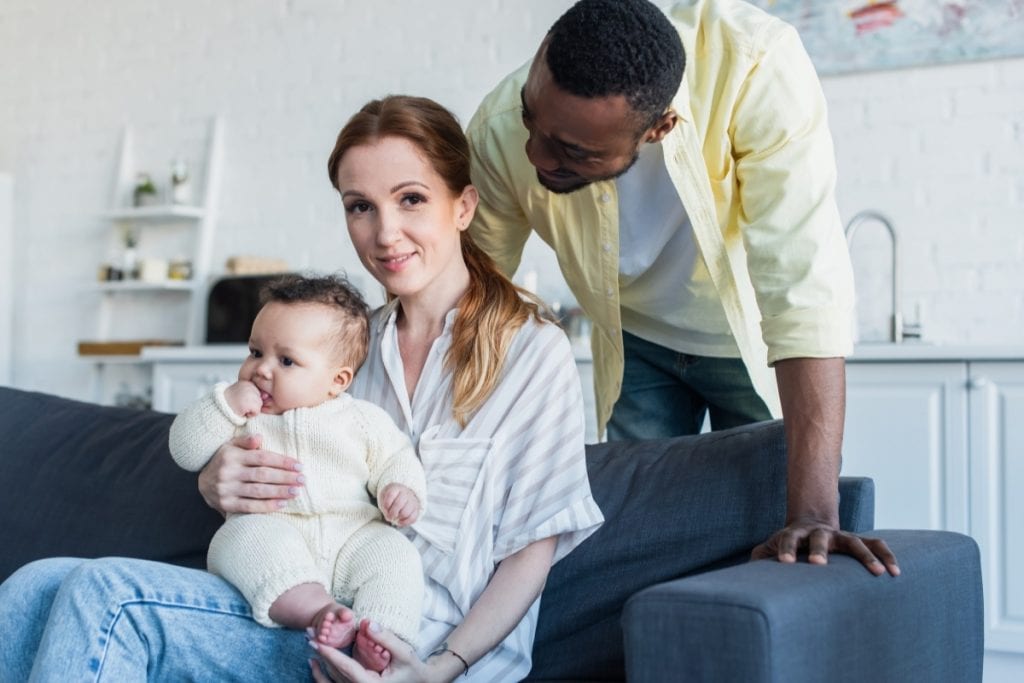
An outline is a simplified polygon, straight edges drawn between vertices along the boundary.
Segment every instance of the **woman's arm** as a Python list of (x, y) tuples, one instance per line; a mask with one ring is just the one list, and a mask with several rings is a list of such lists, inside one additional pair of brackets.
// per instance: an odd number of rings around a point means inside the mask
[(221, 446), (200, 473), (198, 480), (199, 491), (208, 505), (221, 513), (260, 513), (277, 511), (288, 499), (294, 498), (304, 481), (300, 463), (291, 457), (260, 449), (261, 441), (260, 436), (243, 436), (236, 438)]
[[(531, 543), (500, 562), (486, 587), (461, 624), (452, 631), (447, 640), (448, 648), (465, 659), (471, 666), (504, 640), (520, 622), (543, 588), (550, 569), (557, 541), (554, 536)], [(428, 683), (453, 681), (464, 673), (464, 664), (450, 652), (443, 652), (428, 659), (426, 663), (420, 661), (409, 647), (390, 633), (361, 630), (391, 652), (392, 657), (387, 680), (393, 683), (406, 681)], [(350, 658), (332, 648), (316, 647), (319, 653), (332, 669), (333, 680), (363, 683), (382, 680), (379, 674), (366, 671)], [(314, 678), (319, 681), (327, 680), (321, 675), (314, 668)]]
[[(532, 543), (500, 562), (493, 576), (460, 625), (453, 630), (447, 639), (448, 647), (472, 664), (479, 660), (505, 639), (520, 622), (543, 588), (551, 567), (557, 541), (554, 536)], [(429, 667), (450, 674), (440, 680), (450, 681), (464, 672), (463, 664), (450, 653), (443, 653), (427, 660)]]

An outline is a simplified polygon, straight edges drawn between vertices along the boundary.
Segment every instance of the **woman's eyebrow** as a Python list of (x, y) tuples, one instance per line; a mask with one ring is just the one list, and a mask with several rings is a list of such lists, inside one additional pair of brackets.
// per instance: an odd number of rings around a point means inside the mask
[(406, 180), (408, 181), (403, 181), (391, 188), (390, 192), (393, 193), (397, 192), (399, 190), (409, 186), (418, 186), (423, 188), (429, 190), (428, 186), (422, 182), (414, 180)]

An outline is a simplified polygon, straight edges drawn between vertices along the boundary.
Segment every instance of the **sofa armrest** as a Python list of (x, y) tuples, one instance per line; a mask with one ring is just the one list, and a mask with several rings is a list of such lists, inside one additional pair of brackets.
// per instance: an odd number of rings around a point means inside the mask
[(965, 682), (981, 680), (983, 655), (983, 602), (978, 546), (967, 536), (941, 531), (879, 531), (872, 535), (885, 539), (898, 558), (902, 575), (875, 577), (849, 556), (833, 556), (825, 567), (803, 563), (789, 566), (770, 560), (742, 564), (657, 585), (636, 594), (627, 602), (623, 615), (627, 675), (630, 682), (679, 681), (725, 681), (766, 682), (906, 680)]
[(874, 528), (875, 489), (873, 480), (865, 477), (840, 477), (838, 482), (839, 494), (839, 506), (840, 528), (844, 530), (859, 533), (867, 532)]

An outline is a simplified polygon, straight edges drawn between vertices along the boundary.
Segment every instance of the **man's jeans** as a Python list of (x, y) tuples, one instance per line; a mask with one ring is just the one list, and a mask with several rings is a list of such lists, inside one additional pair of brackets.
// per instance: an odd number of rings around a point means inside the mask
[(152, 680), (171, 681), (311, 681), (307, 660), (315, 656), (301, 631), (264, 627), (253, 621), (247, 601), (227, 582), (206, 572), (141, 560), (118, 558), (87, 560), (57, 558), (27, 564), (0, 586), (0, 680), (4, 683), (93, 681), (128, 682)]
[(771, 419), (771, 415), (765, 403), (757, 394), (741, 359), (697, 356), (677, 352), (624, 332), (625, 367), (621, 394), (615, 405), (607, 428), (609, 440), (646, 439), (698, 434), (708, 413), (713, 431)]

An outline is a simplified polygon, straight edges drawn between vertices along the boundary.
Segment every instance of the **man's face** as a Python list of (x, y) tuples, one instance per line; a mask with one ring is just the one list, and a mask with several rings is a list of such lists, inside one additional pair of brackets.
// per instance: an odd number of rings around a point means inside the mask
[(545, 48), (543, 44), (533, 63), (527, 80), (521, 92), (523, 122), (530, 135), (524, 148), (528, 159), (536, 169), (539, 182), (553, 193), (570, 193), (593, 182), (615, 178), (630, 168), (637, 158), (640, 146), (651, 131), (639, 132), (636, 114), (623, 95), (590, 98), (573, 95), (559, 88), (546, 65)]

